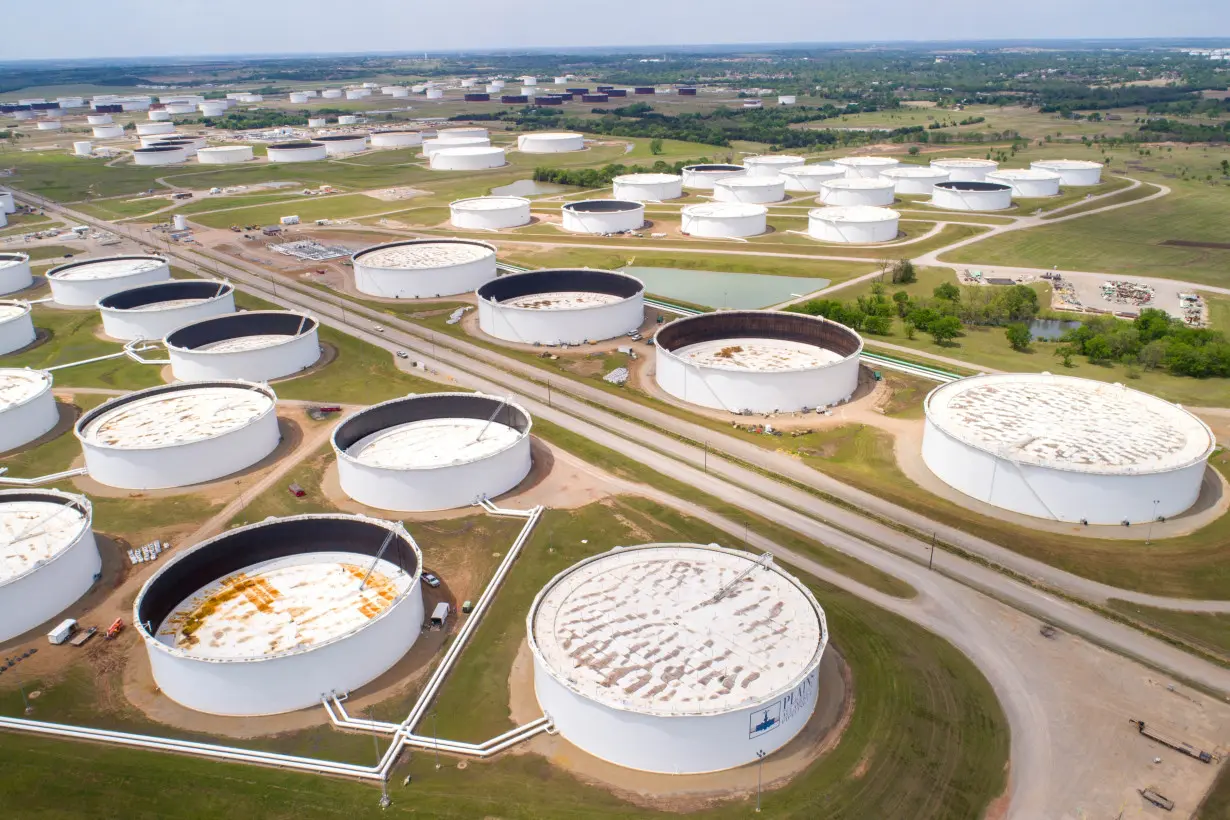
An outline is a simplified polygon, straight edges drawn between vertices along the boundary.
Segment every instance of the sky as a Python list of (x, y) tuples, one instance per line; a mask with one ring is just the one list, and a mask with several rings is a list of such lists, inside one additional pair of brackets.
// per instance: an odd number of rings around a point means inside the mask
[(1176, 37), (1230, 37), (1230, 15), (1223, 0), (1034, 0), (1025, 4), (980, 0), (780, 0), (752, 4), (744, 0), (582, 0), (356, 0), (107, 0), (103, 3), (57, 4), (54, 14), (43, 3), (0, 0), (0, 30), (5, 31), (0, 59), (26, 59), (397, 51), (418, 52), (584, 46), (658, 46), (678, 44), (942, 40)]

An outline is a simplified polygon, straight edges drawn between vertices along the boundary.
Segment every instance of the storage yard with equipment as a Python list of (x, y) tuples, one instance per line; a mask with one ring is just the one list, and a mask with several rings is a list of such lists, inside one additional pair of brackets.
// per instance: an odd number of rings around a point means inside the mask
[[(1220, 127), (1217, 97), (1186, 113), (1195, 55), (1127, 48), (1144, 76), (1173, 83), (1111, 86), (1139, 104), (1045, 110), (1044, 56), (985, 44), (966, 56), (909, 44), (879, 86), (883, 54), (826, 47), (799, 61), (767, 46), (756, 69), (722, 52), (657, 56), (374, 55), (344, 80), (248, 80), (208, 63), (137, 86), (35, 87), (0, 94), (0, 194), (0, 363), (0, 621), (0, 796), (36, 816), (84, 805), (95, 816), (205, 812), (255, 816), (389, 813), (486, 817), (767, 816), (899, 819), (1202, 816), (1225, 801), (1230, 733), (1229, 544), (1230, 283), (1225, 282), (1226, 144), (1186, 134)], [(917, 76), (954, 86), (955, 62), (984, 77), (1016, 60), (1020, 100), (913, 88)], [(1056, 50), (1109, 83), (1123, 54)], [(840, 91), (824, 72), (847, 65)]]

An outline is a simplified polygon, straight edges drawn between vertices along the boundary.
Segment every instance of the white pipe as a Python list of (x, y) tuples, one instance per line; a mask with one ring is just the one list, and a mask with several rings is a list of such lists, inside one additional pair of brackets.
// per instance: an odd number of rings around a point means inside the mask
[(87, 469), (83, 467), (32, 478), (17, 478), (4, 475), (7, 471), (8, 467), (0, 467), (0, 485), (36, 486), (41, 484), (50, 483), (75, 476), (87, 474)]

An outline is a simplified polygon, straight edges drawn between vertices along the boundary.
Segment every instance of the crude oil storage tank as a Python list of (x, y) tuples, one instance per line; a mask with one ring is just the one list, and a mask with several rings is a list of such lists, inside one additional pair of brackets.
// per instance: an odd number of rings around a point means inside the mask
[(553, 153), (579, 151), (584, 149), (584, 138), (581, 133), (563, 132), (556, 133), (544, 132), (535, 132), (527, 134), (519, 135), (517, 143), (518, 150), (527, 153)]
[(451, 147), (434, 150), (430, 158), (430, 169), (435, 170), (480, 170), (505, 166), (506, 160), (504, 148), (489, 146), (475, 146), (473, 147)]
[(747, 169), (740, 165), (724, 164), (686, 165), (682, 170), (682, 184), (684, 188), (699, 190), (712, 190), (716, 181), (724, 178), (743, 175), (747, 173)]
[(1006, 209), (1012, 206), (1012, 188), (1008, 185), (994, 182), (958, 181), (948, 181), (933, 185), (931, 204), (938, 208), (961, 211), (993, 211)]
[(452, 295), (469, 292), (497, 276), (496, 248), (488, 243), (463, 239), (420, 239), (394, 242), (366, 248), (354, 254), (351, 258), (356, 289), (363, 293), (384, 298), (416, 299)]
[(851, 178), (824, 180), (820, 185), (820, 192), (816, 200), (819, 204), (838, 206), (884, 206), (891, 205), (895, 198), (895, 186), (893, 182), (885, 179)]
[(274, 451), (280, 439), (276, 409), (276, 395), (268, 386), (238, 381), (219, 380), (162, 385), (116, 397), (83, 414), (75, 428), (91, 478), (110, 486), (127, 489), (153, 489), (179, 487), (212, 481), (250, 467)]
[(157, 145), (148, 147), (133, 149), (133, 161), (136, 166), (160, 166), (184, 163), (188, 160), (187, 148), (181, 145)]
[(57, 305), (73, 307), (94, 307), (100, 299), (115, 293), (141, 285), (170, 280), (170, 270), (168, 260), (162, 256), (144, 255), (102, 257), (70, 262), (51, 269), (46, 275), (53, 299)]
[(7, 452), (31, 442), (53, 429), (58, 421), (59, 413), (52, 391), (53, 378), (50, 372), (20, 368), (2, 368), (0, 372), (0, 453)]
[(230, 145), (224, 146), (198, 148), (196, 153), (198, 164), (236, 164), (254, 160), (254, 154), (252, 146), (246, 145)]
[(775, 174), (771, 176), (750, 174), (730, 177), (715, 181), (713, 189), (713, 197), (716, 202), (737, 203), (770, 203), (777, 202), (785, 198), (785, 177)]
[(804, 165), (806, 159), (798, 156), (782, 155), (762, 155), (758, 156), (750, 156), (742, 160), (749, 176), (758, 177), (775, 177), (785, 169)]
[(16, 204), (12, 192), (0, 192), (0, 213), (11, 214), (16, 212)]
[(844, 178), (847, 172), (843, 167), (832, 165), (814, 164), (798, 166), (782, 169), (781, 175), (785, 181), (785, 190), (798, 193), (819, 192), (823, 182), (830, 180)]
[(423, 156), (431, 157), (437, 150), (467, 147), (490, 147), (490, 140), (484, 136), (454, 136), (447, 139), (438, 137), (422, 140)]
[(1081, 187), (1092, 186), (1100, 184), (1103, 165), (1094, 161), (1058, 159), (1056, 160), (1040, 160), (1031, 162), (1030, 168), (1053, 172), (1059, 175), (1063, 186), (1068, 187)]
[(479, 324), (483, 332), (497, 339), (524, 344), (577, 344), (614, 338), (639, 328), (644, 320), (644, 287), (642, 281), (623, 273), (589, 269), (545, 269), (509, 275), (488, 282), (477, 289)]
[(123, 127), (117, 124), (105, 125), (93, 126), (92, 131), (93, 137), (99, 139), (113, 139), (122, 137), (124, 133)]
[(288, 163), (297, 162), (318, 161), (326, 159), (328, 152), (325, 144), (317, 141), (299, 141), (268, 145), (267, 156), (269, 162), (279, 162)]
[(364, 132), (347, 134), (320, 136), (314, 137), (312, 141), (324, 144), (328, 156), (345, 156), (359, 153), (366, 150), (368, 137)]
[(537, 702), (565, 740), (601, 760), (628, 768), (667, 774), (698, 774), (746, 765), (784, 746), (804, 728), (813, 713), (819, 694), (819, 667), (829, 639), (825, 613), (808, 589), (765, 555), (701, 544), (662, 543), (620, 547), (587, 559), (558, 574), (537, 594), (526, 620)]
[(458, 200), (450, 203), (450, 220), (454, 228), (470, 230), (497, 230), (525, 225), (531, 222), (531, 202), (527, 198), (507, 196), (485, 196)]
[(948, 159), (934, 159), (929, 162), (931, 167), (946, 171), (949, 175), (949, 181), (958, 182), (981, 181), (985, 180), (986, 175), (998, 168), (998, 162), (987, 159), (963, 158), (950, 158)]
[(91, 114), (86, 116), (87, 124), (91, 126), (109, 125), (113, 123), (113, 118), (111, 114), (105, 113), (103, 114)]
[(988, 173), (985, 179), (988, 182), (1004, 184), (1010, 186), (1012, 197), (1035, 198), (1055, 196), (1059, 194), (1061, 176), (1053, 171), (1030, 169), (1003, 169)]
[(337, 458), (340, 487), (349, 497), (367, 506), (394, 511), (435, 511), (471, 505), (483, 498), (494, 498), (514, 488), (528, 475), (531, 465), (530, 438), (531, 418), (523, 408), (503, 398), (476, 393), (450, 393), (413, 395), (374, 405), (345, 418), (334, 430), (331, 441)]
[(206, 318), (235, 312), (234, 287), (227, 282), (204, 280), (184, 280), (180, 279), (145, 285), (114, 293), (99, 300), (97, 304), (102, 318), (104, 332), (110, 337), (127, 341), (137, 339), (160, 340), (176, 328)]
[(409, 130), (374, 131), (370, 136), (371, 148), (400, 148), (421, 145), (423, 141), (421, 132)]
[(1198, 417), (1179, 406), (1125, 386), (1074, 377), (1032, 373), (984, 375), (966, 378), (935, 388), (925, 400), (926, 421), (922, 449), (923, 460), (935, 475), (958, 491), (989, 504), (1023, 514), (1061, 521), (1116, 525), (1178, 515), (1193, 505), (1199, 495), (1207, 460), (1217, 443), (1211, 431)]
[(640, 202), (614, 199), (608, 200), (595, 200), (576, 201), (564, 204), (561, 209), (562, 217), (562, 225), (565, 230), (580, 233), (602, 235), (639, 230), (645, 223), (644, 204)]
[(711, 202), (685, 206), (682, 210), (681, 231), (686, 234), (699, 237), (721, 238), (744, 237), (758, 235), (767, 231), (767, 208), (760, 204)]
[(218, 100), (207, 100), (198, 104), (198, 108), (201, 114), (205, 117), (217, 117), (225, 115), (229, 107), (226, 101)]
[(288, 98), (290, 103), (297, 104), (302, 104), (307, 103), (309, 98), (305, 93), (299, 92), (291, 92)]
[(685, 402), (736, 413), (747, 410), (756, 413), (790, 412), (839, 404), (850, 398), (857, 386), (862, 339), (856, 332), (840, 324), (819, 317), (772, 311), (722, 311), (679, 319), (661, 328), (655, 336), (656, 382), (667, 393)]
[(317, 320), (304, 314), (275, 310), (271, 311), (251, 311), (208, 317), (173, 330), (164, 339), (174, 377), (181, 381), (237, 379), (253, 382), (263, 382), (292, 375), (315, 364), (320, 357)]
[(893, 182), (896, 194), (931, 195), (934, 184), (941, 182), (948, 181), (949, 175), (947, 171), (941, 168), (909, 165), (900, 165), (886, 170), (881, 173), (881, 178)]
[(29, 287), (34, 283), (28, 254), (17, 252), (0, 252), (0, 295), (10, 294)]
[(60, 120), (42, 120), (37, 123), (36, 129), (40, 131), (55, 131), (63, 129)]
[(73, 141), (73, 152), (75, 156), (88, 157), (92, 155), (93, 146), (91, 141), (85, 140)]
[(7, 641), (50, 620), (77, 601), (90, 589), (102, 567), (92, 528), (92, 506), (87, 498), (51, 489), (0, 490), (0, 642)]
[(5, 355), (24, 348), (36, 340), (36, 332), (33, 324), (31, 307), (28, 302), (12, 301), (0, 301), (0, 355)]
[(682, 179), (680, 175), (661, 173), (640, 173), (616, 176), (613, 180), (613, 197), (618, 200), (626, 200), (648, 202), (658, 202), (682, 197)]
[(171, 122), (167, 121), (136, 123), (136, 136), (168, 135), (175, 132), (175, 125)]
[(885, 171), (897, 167), (901, 162), (895, 158), (879, 156), (854, 156), (834, 159), (833, 164), (845, 169), (847, 178), (860, 178), (877, 179)]
[(864, 206), (826, 206), (808, 211), (808, 234), (818, 240), (829, 242), (863, 244), (895, 241), (898, 232), (899, 214), (888, 208)]
[(487, 128), (476, 126), (465, 126), (463, 127), (457, 127), (438, 129), (436, 133), (436, 138), (442, 141), (454, 141), (474, 139), (482, 139), (489, 140), (489, 132)]
[(309, 117), (307, 121), (307, 128), (323, 128), (327, 126), (329, 120), (325, 117)]
[(322, 694), (360, 688), (392, 667), (415, 643), (424, 620), (421, 580), (423, 554), (402, 524), (362, 516), (317, 514), (274, 519), (232, 529), (169, 559), (144, 585), (134, 601), (132, 617), (147, 650), (154, 679), (161, 692), (183, 706), (205, 713), (236, 716), (280, 713), (319, 705)]

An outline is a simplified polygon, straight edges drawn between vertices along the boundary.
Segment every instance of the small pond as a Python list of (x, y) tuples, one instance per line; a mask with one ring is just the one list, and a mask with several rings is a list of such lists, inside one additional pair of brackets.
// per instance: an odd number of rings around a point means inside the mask
[(628, 266), (620, 270), (644, 281), (647, 292), (668, 299), (677, 299), (694, 304), (715, 308), (759, 309), (786, 301), (796, 294), (807, 294), (826, 287), (830, 281), (823, 278), (799, 277), (640, 266)]
[(1040, 319), (1034, 319), (1027, 324), (1034, 339), (1041, 341), (1057, 341), (1069, 330), (1080, 326), (1082, 322), (1074, 320)]

